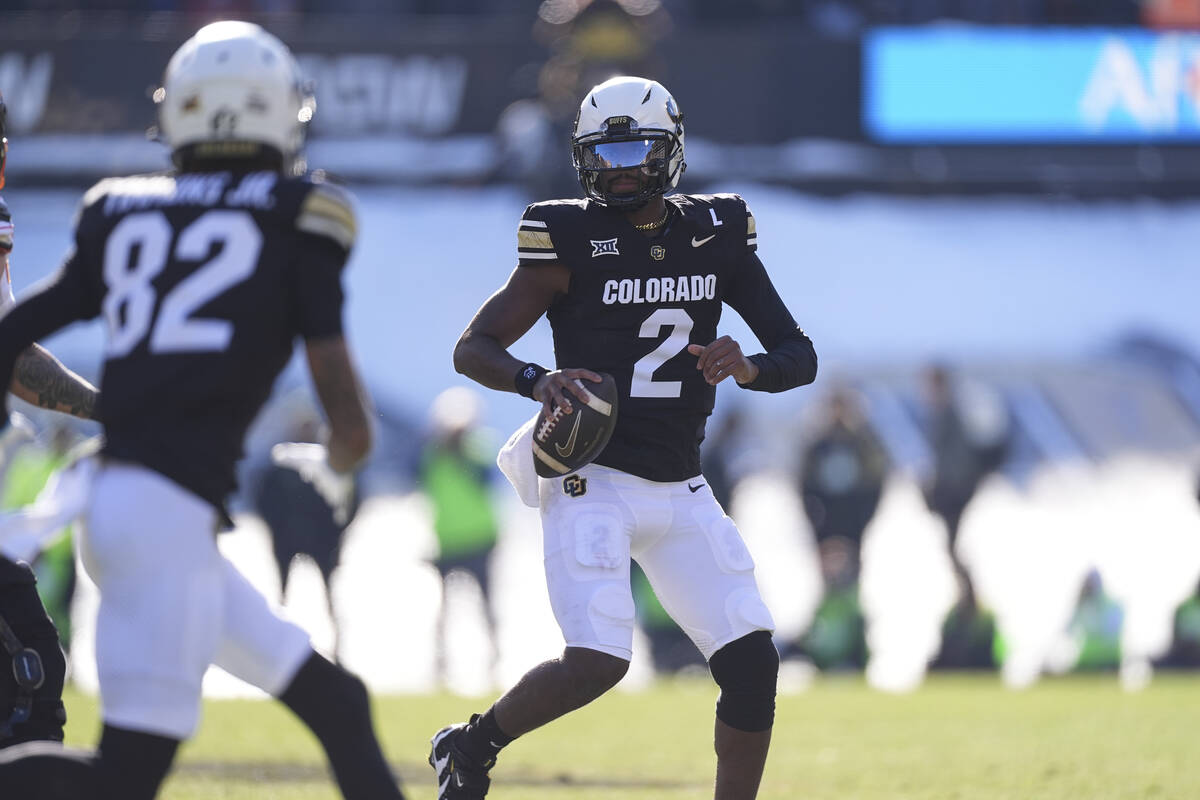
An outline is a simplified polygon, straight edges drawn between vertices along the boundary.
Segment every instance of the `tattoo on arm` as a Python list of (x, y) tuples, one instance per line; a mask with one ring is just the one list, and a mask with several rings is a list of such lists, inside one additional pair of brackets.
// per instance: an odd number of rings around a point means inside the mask
[(91, 384), (67, 368), (50, 353), (39, 345), (34, 344), (19, 356), (14, 367), (11, 389), (21, 399), (47, 409), (63, 412), (84, 419), (94, 419), (98, 392)]

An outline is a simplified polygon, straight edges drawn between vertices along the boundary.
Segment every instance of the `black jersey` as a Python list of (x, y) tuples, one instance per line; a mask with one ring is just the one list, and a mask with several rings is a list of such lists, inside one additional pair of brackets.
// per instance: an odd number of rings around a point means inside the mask
[(14, 230), (11, 215), (7, 206), (2, 197), (0, 197), (0, 254), (6, 253), (11, 251), (13, 244), (13, 232)]
[(558, 200), (528, 206), (519, 227), (519, 265), (530, 268), (558, 262), (571, 270), (569, 290), (548, 309), (558, 368), (584, 368), (613, 374), (620, 392), (620, 413), (611, 441), (595, 462), (656, 481), (684, 480), (699, 475), (699, 447), (715, 398), (715, 387), (707, 383), (686, 348), (689, 343), (706, 345), (716, 339), (723, 303), (731, 305), (746, 321), (769, 352), (788, 342), (799, 343), (801, 364), (783, 364), (769, 353), (752, 356), (761, 372), (750, 388), (776, 391), (811, 381), (815, 373), (815, 355), (809, 361), (811, 346), (780, 299), (756, 255), (757, 238), (754, 218), (739, 195), (675, 195), (667, 198), (672, 217), (658, 235), (649, 237), (635, 229), (623, 215), (586, 200)]
[(14, 227), (10, 212), (2, 197), (0, 197), (0, 261), (4, 262), (0, 266), (0, 311), (4, 310), (14, 302), (12, 289), (10, 269), (6, 256), (12, 251), (14, 240)]
[(247, 428), (268, 397), (274, 381), (291, 356), (296, 337), (319, 338), (342, 333), (341, 271), (357, 232), (351, 200), (343, 190), (312, 178), (287, 178), (272, 172), (196, 172), (107, 179), (88, 192), (77, 218), (74, 249), (52, 283), (16, 307), (0, 324), (0, 373), (11, 368), (12, 350), (75, 320), (105, 317), (107, 340), (98, 411), (105, 429), (105, 454), (152, 468), (219, 507), (236, 485), (234, 472)]

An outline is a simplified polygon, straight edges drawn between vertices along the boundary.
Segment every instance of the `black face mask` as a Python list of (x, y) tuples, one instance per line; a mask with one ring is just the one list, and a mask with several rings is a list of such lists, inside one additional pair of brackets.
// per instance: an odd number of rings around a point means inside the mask
[[(657, 130), (647, 130), (641, 132), (592, 134), (579, 137), (572, 142), (573, 161), (582, 187), (587, 196), (608, 207), (630, 210), (643, 206), (654, 196), (666, 194), (678, 176), (671, 173), (671, 163), (680, 146), (678, 138), (668, 132)], [(609, 176), (619, 172), (631, 173), (635, 170), (640, 185), (637, 190), (617, 193), (608, 190)], [(682, 171), (681, 160), (675, 169)]]

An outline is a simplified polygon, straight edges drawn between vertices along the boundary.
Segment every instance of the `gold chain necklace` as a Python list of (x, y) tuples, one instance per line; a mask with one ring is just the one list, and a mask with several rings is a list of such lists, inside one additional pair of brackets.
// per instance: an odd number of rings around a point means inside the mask
[(654, 230), (664, 225), (668, 218), (669, 214), (669, 206), (664, 208), (664, 212), (662, 217), (656, 221), (643, 224), (634, 224), (633, 227), (640, 231), (647, 231)]

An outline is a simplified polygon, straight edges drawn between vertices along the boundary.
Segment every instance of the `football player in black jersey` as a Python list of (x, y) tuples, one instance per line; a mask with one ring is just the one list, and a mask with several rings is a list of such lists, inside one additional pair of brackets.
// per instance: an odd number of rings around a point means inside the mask
[[(599, 381), (598, 371), (614, 375), (619, 391), (619, 415), (611, 440), (595, 461), (562, 480), (538, 480), (550, 601), (567, 644), (561, 657), (535, 667), (485, 713), (435, 734), (431, 755), (443, 800), (485, 797), (496, 756), (509, 741), (595, 699), (622, 679), (630, 661), (634, 611), (629, 579), (629, 558), (637, 559), (666, 609), (702, 652), (721, 691), (715, 714), (716, 800), (748, 800), (757, 794), (773, 724), (778, 655), (770, 637), (774, 624), (755, 583), (753, 561), (732, 521), (724, 514), (700, 472), (699, 447), (719, 382), (732, 377), (744, 389), (778, 392), (814, 381), (817, 365), (814, 350), (773, 287), (756, 253), (755, 220), (738, 195), (670, 195), (685, 167), (683, 118), (669, 92), (652, 80), (620, 76), (594, 87), (582, 101), (572, 140), (574, 163), (587, 198), (539, 203), (527, 207), (518, 231), (519, 265), (471, 321), (454, 350), (455, 368), (488, 387), (525, 394), (549, 408), (585, 399), (575, 380)], [(557, 370), (524, 363), (507, 351), (545, 313), (552, 324)], [(767, 352), (746, 356), (739, 342), (717, 333), (723, 303), (745, 319)]]
[[(65, 712), (61, 699), (67, 665), (55, 626), (37, 595), (35, 575), (28, 566), (0, 553), (0, 748), (34, 740), (62, 741)], [(97, 389), (65, 367), (40, 345), (33, 344), (16, 358), (9, 390), (20, 398), (35, 405), (89, 419), (94, 417)], [(14, 226), (6, 203), (0, 197), (0, 312), (8, 310), (14, 303), (9, 260), (13, 247)], [(7, 151), (7, 108), (0, 94), (0, 189), (4, 188)], [(31, 659), (32, 678), (18, 680), (10, 662), (15, 658)]]
[(360, 680), (312, 651), (306, 632), (272, 613), (266, 602), (218, 551), (215, 535), (228, 518), (224, 509), (245, 433), (301, 337), (317, 393), (329, 419), (329, 442), (288, 454), (326, 494), (344, 493), (350, 472), (367, 454), (371, 441), (366, 398), (343, 336), (341, 272), (357, 232), (350, 196), (313, 176), (295, 177), (293, 166), (314, 107), (291, 54), (279, 40), (249, 22), (219, 22), (204, 27), (173, 55), (156, 96), (162, 133), (177, 169), (163, 174), (104, 180), (86, 194), (76, 222), (75, 245), (59, 273), (0, 319), (0, 379), (7, 381), (17, 356), (32, 341), (77, 320), (104, 317), (108, 332), (99, 406), (106, 434), (103, 450), (95, 460), (80, 547), (84, 564), (100, 591), (95, 647), (105, 726), (95, 755), (27, 744), (10, 749), (0, 758), (0, 786), (5, 797), (148, 800), (156, 795), (179, 745), (198, 725), (203, 675), (212, 662), (281, 699), (320, 739), (345, 799), (402, 798), (373, 732), (367, 691)]
[[(85, 419), (93, 419), (97, 393), (93, 386), (65, 367), (40, 345), (33, 344), (18, 357), (9, 389), (23, 400), (41, 407), (70, 414)], [(0, 196), (0, 311), (7, 310), (14, 302), (9, 261), (14, 242), (14, 226), (8, 207)], [(4, 189), (7, 152), (7, 108), (0, 94), (0, 189)]]

